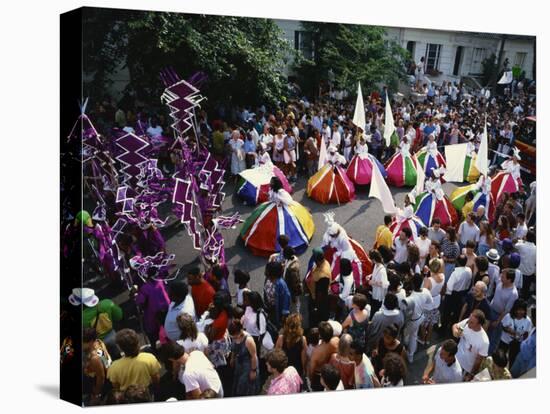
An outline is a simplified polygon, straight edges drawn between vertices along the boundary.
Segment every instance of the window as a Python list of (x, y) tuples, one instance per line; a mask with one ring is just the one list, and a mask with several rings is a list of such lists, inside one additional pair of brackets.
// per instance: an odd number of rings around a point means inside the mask
[(482, 73), (483, 69), (482, 68), (482, 63), (486, 56), (486, 49), (482, 48), (473, 48), (472, 62), (470, 70), (471, 75), (472, 74), (478, 74)]
[(426, 71), (431, 71), (439, 69), (439, 62), (441, 47), (441, 45), (437, 44), (426, 44), (425, 62), (426, 66)]
[(295, 49), (300, 51), (306, 59), (314, 59), (313, 41), (312, 34), (313, 33), (305, 31), (295, 31), (295, 41), (294, 45)]
[(523, 66), (525, 62), (527, 54), (528, 53), (522, 52), (517, 52), (515, 56), (514, 66), (523, 68)]

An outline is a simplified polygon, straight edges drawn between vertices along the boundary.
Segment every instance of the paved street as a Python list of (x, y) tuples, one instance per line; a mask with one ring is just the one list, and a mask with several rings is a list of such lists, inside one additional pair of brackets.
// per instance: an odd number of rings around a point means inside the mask
[[(313, 239), (307, 251), (299, 257), (303, 276), (305, 273), (312, 248), (320, 245), (325, 228), (323, 213), (330, 211), (335, 211), (335, 220), (345, 228), (350, 236), (357, 240), (368, 250), (374, 241), (376, 227), (383, 222), (384, 213), (380, 203), (377, 199), (368, 199), (368, 193), (369, 187), (356, 188), (356, 198), (353, 202), (341, 205), (322, 205), (308, 198), (305, 190), (306, 186), (306, 179), (301, 177), (296, 184), (293, 198), (308, 208), (312, 213), (316, 227)], [(226, 255), (227, 263), (231, 272), (238, 267), (251, 273), (250, 289), (262, 292), (264, 279), (263, 270), (267, 259), (252, 255), (244, 246), (239, 237), (240, 227), (225, 231)], [(179, 268), (197, 260), (197, 253), (192, 247), (190, 238), (182, 227), (178, 227), (168, 232), (170, 237), (167, 241), (167, 250), (176, 254), (176, 262)], [(408, 384), (419, 384), (427, 361), (426, 353), (430, 348), (419, 344), (418, 350), (413, 363), (408, 365), (409, 373), (406, 380)], [(227, 196), (223, 206), (223, 214), (229, 214), (239, 211), (244, 220), (255, 208), (243, 205), (237, 197), (232, 195), (234, 190), (234, 183), (228, 183), (225, 188)], [(398, 206), (402, 206), (404, 198), (410, 188), (391, 188)], [(448, 196), (457, 186), (451, 183), (446, 183), (442, 185)], [(233, 294), (236, 289), (230, 276), (230, 289)], [(441, 342), (434, 331), (433, 343)]]
[[(306, 252), (300, 256), (302, 273), (305, 273), (312, 248), (320, 245), (325, 228), (323, 213), (330, 211), (335, 211), (335, 220), (344, 227), (350, 236), (357, 240), (368, 250), (374, 241), (376, 227), (383, 222), (384, 213), (378, 199), (368, 199), (369, 186), (356, 188), (356, 198), (353, 202), (341, 205), (323, 205), (307, 197), (306, 190), (306, 179), (301, 177), (296, 184), (293, 198), (311, 211), (316, 227), (314, 236)], [(252, 279), (250, 285), (251, 289), (261, 291), (264, 279), (263, 270), (267, 258), (252, 255), (244, 246), (239, 237), (240, 226), (234, 229), (224, 231), (226, 258), (230, 271), (239, 268), (250, 272)], [(182, 227), (177, 227), (177, 233), (175, 229), (168, 232), (170, 237), (167, 241), (167, 250), (176, 254), (176, 263), (178, 267), (183, 266), (197, 259), (197, 252), (193, 250), (190, 237)], [(246, 219), (255, 208), (246, 206), (233, 194), (234, 186), (229, 182), (225, 188), (227, 196), (223, 206), (223, 214), (229, 215), (237, 211), (241, 213), (242, 218)], [(398, 206), (402, 206), (405, 195), (409, 192), (411, 188), (400, 188), (390, 187)], [(457, 185), (446, 182), (443, 187), (448, 196)], [(234, 292), (234, 285), (230, 279), (230, 287)]]

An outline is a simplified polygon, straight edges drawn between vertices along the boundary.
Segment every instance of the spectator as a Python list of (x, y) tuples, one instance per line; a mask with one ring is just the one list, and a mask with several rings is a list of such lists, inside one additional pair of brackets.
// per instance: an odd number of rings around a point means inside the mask
[(208, 390), (213, 390), (218, 398), (222, 398), (224, 395), (223, 387), (219, 376), (212, 364), (203, 352), (197, 350), (189, 353), (179, 344), (173, 342), (169, 342), (161, 346), (160, 352), (161, 358), (165, 364), (171, 366), (179, 381), (185, 386), (187, 400), (198, 399)]
[(200, 317), (206, 311), (213, 300), (215, 292), (214, 288), (204, 279), (204, 275), (197, 266), (190, 269), (188, 273), (188, 282), (191, 287), (191, 293), (194, 304), (194, 306), (197, 317)]
[(453, 325), (453, 334), (456, 338), (460, 338), (458, 346), (458, 351), (456, 357), (464, 372), (464, 381), (471, 381), (475, 375), (479, 372), (482, 362), (488, 355), (489, 343), (489, 339), (483, 327), (485, 323), (485, 315), (480, 309), (474, 309), (469, 318)]
[(449, 338), (448, 340), (444, 341), (433, 357), (429, 359), (428, 364), (424, 372), (422, 379), (425, 384), (433, 384), (456, 383), (462, 382), (462, 368), (456, 357), (458, 350), (456, 342)]
[(136, 332), (131, 329), (123, 329), (116, 333), (116, 344), (124, 354), (123, 357), (113, 362), (107, 372), (107, 377), (111, 383), (114, 390), (123, 392), (130, 386), (135, 385), (147, 387), (158, 384), (160, 379), (160, 364), (154, 355), (150, 353), (140, 351), (139, 338)]
[(328, 364), (332, 355), (336, 352), (338, 348), (339, 338), (333, 336), (333, 327), (327, 322), (321, 322), (318, 327), (319, 335), (321, 341), (318, 345), (314, 346), (309, 362), (307, 370), (307, 376), (309, 377), (311, 384), (312, 391), (320, 391), (324, 389), (324, 387), (321, 382), (321, 368)]
[(303, 383), (301, 377), (293, 366), (289, 366), (286, 354), (280, 349), (276, 348), (269, 352), (266, 358), (267, 370), (272, 376), (269, 387), (267, 391), (267, 395), (279, 395), (299, 393)]
[(168, 293), (171, 301), (164, 322), (164, 328), (166, 336), (173, 341), (179, 340), (182, 334), (177, 322), (177, 317), (182, 314), (188, 314), (193, 320), (196, 318), (195, 307), (192, 296), (190, 295), (187, 283), (180, 281), (174, 281), (169, 286)]

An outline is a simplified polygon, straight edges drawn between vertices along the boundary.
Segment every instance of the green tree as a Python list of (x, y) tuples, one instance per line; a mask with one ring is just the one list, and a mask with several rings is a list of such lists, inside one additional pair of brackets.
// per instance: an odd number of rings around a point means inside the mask
[(313, 22), (301, 22), (302, 30), (311, 33), (313, 42), (313, 58), (309, 60), (302, 57), (296, 59), (294, 67), (300, 86), (311, 95), (317, 96), (317, 86), (329, 80), (329, 71), (332, 70), (334, 87), (338, 89), (344, 89), (351, 92), (356, 90), (358, 80), (367, 88), (372, 88), (380, 82), (388, 84), (391, 89), (396, 90), (399, 79), (404, 79), (406, 74), (405, 63), (409, 57), (409, 53), (395, 42), (384, 38), (385, 32), (384, 28), (362, 25)]
[(495, 72), (498, 72), (496, 55), (493, 53), (482, 61), (482, 85), (485, 86), (489, 85), (491, 79)]
[(281, 74), (290, 52), (290, 45), (283, 39), (281, 31), (272, 20), (252, 18), (106, 9), (86, 9), (84, 29), (85, 66), (87, 73), (86, 90), (92, 96), (108, 89), (111, 75), (122, 68), (128, 68), (131, 80), (125, 91), (145, 102), (159, 101), (163, 86), (158, 78), (161, 68), (172, 66), (184, 78), (198, 71), (205, 72), (209, 79), (202, 92), (208, 97), (210, 105), (221, 102), (235, 105), (264, 103), (272, 104), (285, 99), (287, 83)]

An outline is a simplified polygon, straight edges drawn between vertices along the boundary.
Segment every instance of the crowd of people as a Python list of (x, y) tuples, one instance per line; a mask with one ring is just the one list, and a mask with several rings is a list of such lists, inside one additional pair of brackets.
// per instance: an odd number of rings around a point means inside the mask
[[(490, 162), (494, 170), (480, 180), (496, 180), (502, 163), (513, 166), (505, 170), (517, 185), (517, 191), (497, 191), (490, 205), (491, 187), (484, 191), (485, 181), (465, 193), (457, 210), (452, 196), (454, 218), (445, 222), (433, 212), (424, 217), (421, 194), (410, 194), (398, 216), (387, 215), (376, 231), (374, 244), (368, 252), (346, 237), (344, 228), (330, 221), (322, 246), (313, 247), (305, 275), (301, 270), (302, 254), (312, 236), (306, 217), (295, 220), (297, 236), (277, 234), (260, 253), (267, 256), (261, 292), (249, 287), (252, 275), (239, 268), (231, 273), (223, 261), (186, 269), (185, 278), (166, 283), (152, 277), (129, 292), (143, 312), (143, 332), (113, 328), (123, 317), (121, 309), (109, 299), (100, 300), (92, 289), (75, 289), (70, 300), (74, 305), (84, 304), (84, 368), (86, 404), (94, 404), (207, 398), (401, 386), (408, 384), (408, 369), (419, 349), (428, 350), (436, 337), (438, 345), (431, 352), (421, 380), (425, 384), (433, 384), (517, 378), (535, 366), (536, 231), (535, 184), (525, 185), (519, 176), (518, 155), (513, 143), (526, 127), (525, 117), (535, 115), (535, 101), (525, 94), (509, 99), (447, 83), (435, 88), (431, 84), (422, 100), (402, 97), (391, 99), (398, 143), (390, 146), (384, 140), (386, 88), (372, 93), (365, 102), (366, 124), (363, 129), (353, 123), (353, 102), (336, 101), (309, 103), (305, 98), (276, 108), (258, 107), (215, 108), (197, 114), (199, 133), (196, 140), (227, 166), (227, 174), (235, 180), (235, 192), (256, 181), (242, 172), (269, 168), (266, 187), (258, 187), (247, 203), (260, 203), (268, 199), (277, 205), (294, 203), (289, 194), (302, 176), (310, 180), (318, 174), (320, 156), (326, 158), (345, 187), (349, 179), (359, 186), (354, 172), (337, 170), (359, 157), (370, 160), (370, 169), (379, 168), (384, 177), (391, 177), (393, 159), (400, 154), (404, 160), (403, 175), (408, 171), (407, 157), (426, 149), (425, 165), (410, 164), (426, 171), (426, 189), (438, 200), (445, 198), (439, 175), (440, 162), (431, 149), (466, 142), (477, 152), (487, 123)], [(102, 127), (140, 133), (155, 141), (169, 134), (164, 119), (139, 110), (135, 113), (107, 102), (94, 109)], [(159, 145), (159, 167), (169, 174), (178, 160), (169, 145)], [(299, 216), (294, 205), (286, 214)], [(245, 246), (252, 238), (253, 228), (246, 235)], [(480, 203), (478, 193), (488, 197)]]

